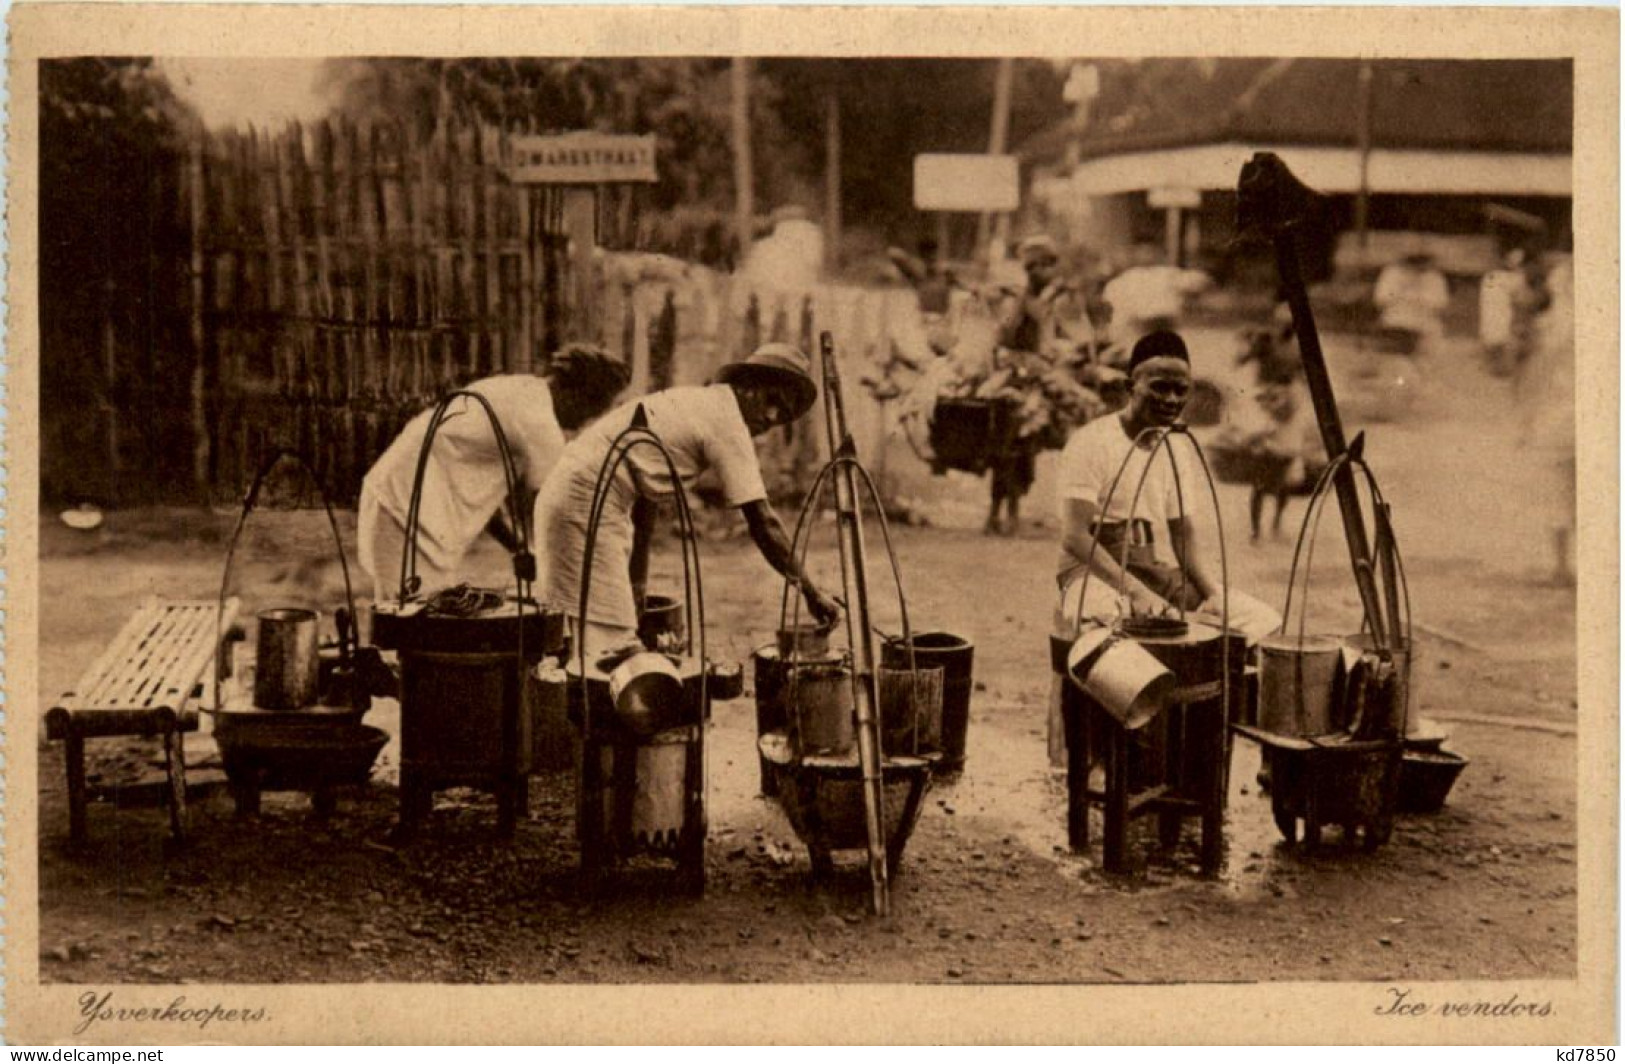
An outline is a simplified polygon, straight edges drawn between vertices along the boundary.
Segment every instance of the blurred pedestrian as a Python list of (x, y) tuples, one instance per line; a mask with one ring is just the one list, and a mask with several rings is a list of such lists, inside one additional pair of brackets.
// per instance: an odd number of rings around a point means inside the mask
[(1382, 269), (1375, 284), (1372, 298), (1380, 314), (1380, 323), (1383, 328), (1407, 336), (1413, 354), (1424, 355), (1431, 351), (1443, 331), (1443, 314), (1449, 302), (1448, 282), (1427, 251), (1415, 251)]
[(1514, 248), (1507, 253), (1500, 267), (1486, 273), (1480, 280), (1479, 320), (1479, 339), (1486, 367), (1494, 376), (1509, 377), (1521, 358), (1517, 350), (1519, 335), (1515, 327), (1515, 317), (1518, 305), (1524, 300), (1527, 286), (1523, 269), (1525, 254), (1522, 249)]
[(1577, 505), (1576, 418), (1574, 322), (1572, 263), (1568, 256), (1555, 256), (1542, 272), (1543, 306), (1534, 324), (1530, 356), (1523, 371), (1525, 396), (1519, 407), (1521, 423), (1520, 446), (1542, 466), (1541, 491), (1530, 503), (1545, 513), (1553, 547), (1551, 579), (1563, 586), (1575, 583), (1574, 532)]

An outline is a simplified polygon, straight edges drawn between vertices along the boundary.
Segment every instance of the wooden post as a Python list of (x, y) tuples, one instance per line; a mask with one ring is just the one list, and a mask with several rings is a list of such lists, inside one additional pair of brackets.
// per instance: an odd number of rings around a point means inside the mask
[(826, 93), (825, 108), (826, 153), (825, 168), (825, 237), (824, 262), (826, 275), (838, 273), (841, 263), (842, 219), (841, 184), (841, 111), (839, 89), (832, 85)]
[(566, 336), (571, 339), (590, 340), (597, 334), (599, 325), (593, 280), (593, 254), (596, 237), (596, 191), (592, 188), (572, 187), (564, 188), (564, 226), (569, 245), (571, 282), (570, 289), (571, 310)]
[(1183, 214), (1181, 208), (1173, 205), (1165, 209), (1165, 253), (1169, 264), (1183, 267), (1182, 229)]
[(1369, 176), (1372, 130), (1372, 112), (1374, 71), (1371, 59), (1361, 59), (1358, 71), (1356, 134), (1359, 169), (1358, 185), (1354, 210), (1354, 224), (1357, 236), (1358, 267), (1365, 267), (1368, 248), (1369, 205), (1370, 192)]
[(102, 337), (105, 396), (102, 408), (106, 426), (106, 450), (108, 502), (117, 502), (123, 492), (121, 449), (121, 435), (118, 382), (119, 376), (117, 341), (113, 306), (116, 290), (115, 282), (110, 278), (103, 283), (103, 322)]
[(519, 356), (516, 361), (517, 372), (534, 372), (536, 364), (535, 280), (536, 276), (535, 257), (539, 250), (539, 243), (533, 230), (532, 205), (532, 189), (521, 185), (515, 191), (518, 214), (519, 304)]
[[(994, 101), (989, 146), (989, 155), (1002, 155), (1006, 151), (1013, 84), (1013, 58), (1006, 57), (998, 59), (995, 76)], [(981, 261), (988, 253), (990, 236), (993, 232), (991, 215), (983, 213), (978, 222), (976, 256)]]
[(735, 56), (730, 67), (731, 81), (730, 113), (734, 166), (736, 239), (738, 243), (738, 263), (742, 265), (747, 258), (752, 244), (754, 209), (754, 179), (751, 134), (750, 107), (751, 60)]
[(211, 476), (212, 432), (207, 410), (208, 368), (207, 339), (204, 324), (206, 290), (205, 281), (204, 233), (206, 220), (204, 153), (206, 133), (200, 125), (194, 130), (190, 148), (189, 169), (191, 250), (189, 271), (191, 288), (190, 338), (193, 358), (191, 381), (191, 425), (193, 437), (193, 489), (200, 501), (207, 501), (211, 494)]

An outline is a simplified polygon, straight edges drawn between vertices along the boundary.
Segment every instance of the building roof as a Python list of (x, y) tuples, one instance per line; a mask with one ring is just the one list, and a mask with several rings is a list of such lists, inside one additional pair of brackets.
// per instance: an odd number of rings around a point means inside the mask
[[(1098, 99), (1088, 129), (1081, 132), (1070, 119), (1037, 134), (1019, 149), (1025, 162), (1043, 164), (1060, 160), (1074, 144), (1080, 159), (1203, 144), (1239, 142), (1276, 145), (1353, 146), (1358, 139), (1359, 59), (1158, 59), (1139, 62), (1115, 88)], [(1573, 72), (1570, 60), (1379, 60), (1372, 63), (1371, 140), (1372, 148), (1569, 154), (1572, 150)]]

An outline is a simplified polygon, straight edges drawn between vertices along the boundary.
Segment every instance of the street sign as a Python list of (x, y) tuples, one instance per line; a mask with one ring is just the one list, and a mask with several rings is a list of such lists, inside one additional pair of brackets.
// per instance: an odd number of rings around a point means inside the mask
[(1201, 206), (1201, 190), (1191, 187), (1175, 187), (1166, 186), (1147, 189), (1147, 204), (1154, 209), (1195, 209)]
[(549, 184), (582, 185), (656, 182), (656, 137), (652, 135), (622, 135), (583, 131), (556, 135), (540, 136), (522, 135), (511, 138), (512, 160), (506, 171), (510, 180), (519, 184)]
[(976, 154), (919, 154), (914, 159), (914, 204), (917, 209), (925, 211), (982, 212), (1008, 212), (1018, 209), (1020, 198), (1019, 168), (1016, 156)]

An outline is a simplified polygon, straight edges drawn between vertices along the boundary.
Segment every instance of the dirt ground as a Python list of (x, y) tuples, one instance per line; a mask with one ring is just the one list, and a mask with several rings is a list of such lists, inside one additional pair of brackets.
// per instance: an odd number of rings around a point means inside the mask
[[(1049, 520), (1007, 540), (978, 534), (981, 484), (958, 475), (933, 482), (932, 525), (894, 530), (915, 627), (960, 633), (977, 645), (968, 766), (960, 781), (932, 789), (895, 884), (892, 917), (867, 916), (868, 877), (856, 853), (842, 855), (833, 881), (811, 885), (807, 853), (776, 807), (757, 796), (752, 697), (716, 704), (710, 733), (708, 891), (700, 900), (678, 896), (661, 866), (631, 868), (602, 900), (584, 904), (574, 892), (573, 774), (533, 777), (529, 812), (510, 843), (494, 837), (494, 803), (473, 791), (442, 795), (427, 827), (409, 844), (390, 841), (397, 801), (392, 745), (365, 792), (346, 794), (331, 820), (313, 819), (306, 795), (268, 794), (261, 817), (240, 820), (222, 789), (194, 804), (190, 846), (173, 850), (161, 809), (91, 809), (89, 849), (69, 850), (60, 751), (41, 743), (40, 835), (41, 975), (48, 982), (1133, 982), (1573, 977), (1576, 965), (1576, 766), (1575, 591), (1549, 582), (1543, 501), (1553, 496), (1546, 465), (1517, 449), (1507, 385), (1477, 373), (1464, 349), (1440, 353), (1421, 401), (1403, 422), (1373, 426), (1368, 456), (1394, 504), (1419, 624), (1415, 704), (1471, 763), (1441, 814), (1402, 818), (1389, 845), (1371, 854), (1335, 844), (1308, 856), (1283, 845), (1256, 785), (1257, 750), (1236, 743), (1222, 873), (1207, 879), (1197, 873), (1194, 826), (1173, 853), (1157, 851), (1149, 828), (1135, 829), (1133, 874), (1108, 877), (1092, 855), (1065, 853), (1064, 784), (1045, 766), (1044, 723), (1055, 532)], [(67, 686), (146, 594), (213, 597), (235, 513), (115, 512), (97, 533), (71, 532), (48, 514), (42, 524), (41, 703)], [(249, 527), (235, 581), (247, 608), (340, 599), (324, 523), (313, 513), (264, 513)], [(775, 628), (779, 587), (740, 531), (707, 536), (702, 551), (713, 657), (745, 663)], [(1277, 603), (1284, 592), (1290, 541), (1247, 542), (1243, 489), (1220, 489), (1235, 585)], [(1316, 569), (1312, 630), (1349, 631), (1357, 614), (1339, 535), (1327, 529)], [(103, 781), (152, 773), (153, 748), (104, 740), (88, 746)], [(190, 739), (195, 781), (208, 783), (211, 743)], [(814, 564), (833, 573), (833, 543), (823, 530)], [(396, 707), (381, 701), (367, 720), (391, 728)], [(896, 622), (889, 594), (876, 591), (881, 627)], [(1046, 471), (1029, 512), (1047, 517)]]

